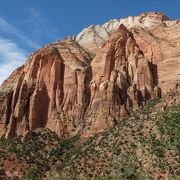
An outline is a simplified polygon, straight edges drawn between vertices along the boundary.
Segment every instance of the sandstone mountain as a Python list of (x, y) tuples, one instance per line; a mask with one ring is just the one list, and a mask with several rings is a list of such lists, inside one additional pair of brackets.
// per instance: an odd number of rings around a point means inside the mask
[(166, 16), (160, 13), (144, 13), (136, 17), (130, 17), (118, 20), (114, 19), (102, 25), (92, 26), (85, 28), (78, 36), (69, 37), (64, 40), (55, 42), (38, 50), (29, 57), (25, 64), (13, 72), (9, 78), (0, 86), (0, 137), (7, 138), (22, 135), (26, 137), (32, 131), (38, 128), (47, 127), (64, 138), (79, 135), (83, 137), (88, 137), (102, 131), (115, 125), (120, 121), (122, 117), (129, 115), (133, 109), (138, 109), (148, 99), (159, 98), (165, 94), (170, 89), (178, 88), (180, 76), (180, 21), (176, 20), (172, 21)]

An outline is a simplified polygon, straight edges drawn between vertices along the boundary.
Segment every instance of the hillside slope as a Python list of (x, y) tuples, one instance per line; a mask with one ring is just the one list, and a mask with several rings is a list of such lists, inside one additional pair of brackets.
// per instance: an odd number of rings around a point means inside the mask
[(54, 133), (47, 129), (37, 129), (25, 139), (15, 138), (7, 140), (0, 140), (0, 165), (1, 169), (0, 174), (0, 178), (6, 179), (9, 177), (22, 177), (40, 179), (53, 179), (52, 177), (59, 179), (81, 179), (85, 178), (96, 179), (125, 179), (149, 179), (152, 177), (157, 178), (162, 176), (164, 178), (170, 177), (176, 179), (180, 176), (179, 148), (180, 134), (179, 128), (180, 126), (180, 94), (179, 90), (174, 92), (169, 92), (165, 99), (157, 100), (149, 100), (146, 104), (140, 111), (133, 111), (130, 116), (122, 119), (115, 127), (97, 134), (87, 139), (83, 139), (76, 136), (72, 138), (64, 140), (60, 138)]

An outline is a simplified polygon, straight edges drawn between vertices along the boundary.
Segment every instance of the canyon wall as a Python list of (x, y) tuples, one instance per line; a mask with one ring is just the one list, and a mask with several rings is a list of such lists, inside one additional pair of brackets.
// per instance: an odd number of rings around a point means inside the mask
[[(64, 138), (79, 134), (84, 137), (88, 137), (107, 128), (114, 126), (123, 117), (129, 115), (132, 109), (139, 109), (147, 99), (158, 98), (170, 88), (179, 83), (180, 67), (179, 58), (180, 34), (176, 34), (178, 28), (180, 28), (180, 23), (176, 21), (171, 22), (165, 15), (157, 13), (143, 13), (138, 18), (138, 22), (142, 24), (138, 27), (137, 18), (118, 21), (115, 27), (111, 22), (100, 27), (93, 26), (92, 31), (87, 28), (75, 37), (69, 37), (64, 40), (55, 42), (40, 49), (31, 55), (23, 66), (17, 69), (0, 87), (0, 137), (8, 138), (18, 135), (24, 136), (36, 128), (47, 127), (55, 132)], [(129, 21), (136, 22), (134, 26)], [(126, 27), (127, 22), (132, 25)], [(104, 33), (104, 27), (106, 27), (106, 33)], [(96, 29), (96, 33), (91, 32)], [(103, 33), (103, 37), (99, 36)]]

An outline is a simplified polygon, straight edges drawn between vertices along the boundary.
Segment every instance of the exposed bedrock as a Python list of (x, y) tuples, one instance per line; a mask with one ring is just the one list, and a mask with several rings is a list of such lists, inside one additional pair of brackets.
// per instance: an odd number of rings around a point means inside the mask
[(43, 48), (31, 55), (26, 63), (19, 69), (14, 72), (4, 83), (1, 87), (0, 102), (0, 136), (8, 138), (17, 135), (25, 135), (29, 132), (37, 128), (43, 127), (47, 127), (54, 131), (64, 138), (77, 134), (87, 137), (105, 129), (114, 126), (123, 117), (128, 115), (132, 108), (138, 109), (145, 100), (152, 98), (160, 98), (161, 92), (158, 83), (156, 67), (152, 60), (145, 58), (144, 54), (137, 44), (132, 32), (128, 31), (124, 25), (121, 25), (117, 31), (112, 34), (99, 51), (94, 58), (87, 52), (76, 42), (72, 39), (57, 42)]

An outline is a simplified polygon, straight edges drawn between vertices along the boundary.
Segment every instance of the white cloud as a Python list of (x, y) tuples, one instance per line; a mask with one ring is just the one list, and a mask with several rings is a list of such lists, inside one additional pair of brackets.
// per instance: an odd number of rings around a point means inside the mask
[(22, 40), (28, 45), (33, 48), (39, 48), (39, 45), (35, 43), (34, 42), (34, 41), (29, 38), (21, 31), (9, 23), (3, 18), (0, 17), (0, 31), (2, 31), (9, 34), (13, 35), (21, 39)]
[(27, 22), (22, 22), (26, 28), (27, 32), (26, 33), (30, 33), (30, 34), (33, 38), (34, 39), (29, 38), (26, 34), (10, 23), (5, 19), (1, 17), (0, 18), (0, 84), (18, 67), (22, 65), (26, 59), (29, 53), (25, 49), (21, 48), (22, 45), (27, 48), (27, 46), (30, 52), (32, 49), (36, 49), (40, 47), (39, 43), (40, 44), (58, 39), (57, 35), (56, 37), (57, 32), (56, 28), (53, 27), (50, 23), (47, 18), (34, 8), (29, 8), (29, 16), (26, 21)]
[(34, 34), (37, 38), (39, 37), (40, 39), (46, 37), (46, 39), (56, 40), (60, 38), (59, 37), (57, 34), (58, 34), (58, 30), (53, 26), (52, 25), (49, 20), (48, 20), (44, 14), (42, 14), (36, 9), (32, 7), (28, 9), (30, 10), (29, 11), (30, 15), (26, 22), (27, 23), (31, 25), (32, 29), (32, 30)]
[(22, 65), (26, 59), (28, 53), (23, 49), (22, 49), (15, 43), (10, 40), (0, 37), (0, 72), (0, 84), (18, 67)]
[(38, 25), (41, 23), (43, 23), (47, 21), (46, 18), (41, 15), (40, 12), (39, 12), (34, 8), (30, 7), (32, 8), (29, 8), (30, 14), (30, 16), (28, 20), (30, 22), (36, 23)]

